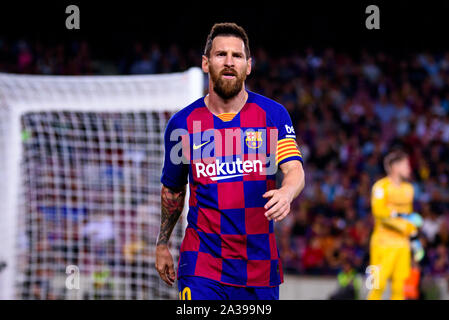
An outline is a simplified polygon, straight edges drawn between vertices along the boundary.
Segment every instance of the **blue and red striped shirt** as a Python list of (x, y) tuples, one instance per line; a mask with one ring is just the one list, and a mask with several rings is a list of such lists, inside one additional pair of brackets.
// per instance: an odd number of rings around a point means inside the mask
[(267, 287), (276, 286), (283, 282), (283, 274), (273, 228), (273, 221), (266, 220), (264, 206), (269, 199), (261, 197), (266, 192), (275, 188), (275, 176), (278, 166), (287, 161), (298, 160), (302, 162), (302, 157), (296, 142), (296, 138), (289, 114), (283, 106), (263, 96), (248, 91), (248, 99), (239, 113), (216, 116), (205, 106), (204, 96), (173, 115), (168, 122), (165, 133), (165, 157), (161, 180), (162, 184), (168, 187), (179, 187), (189, 183), (190, 198), (186, 232), (181, 246), (178, 268), (178, 279), (183, 276), (201, 276), (234, 286)]

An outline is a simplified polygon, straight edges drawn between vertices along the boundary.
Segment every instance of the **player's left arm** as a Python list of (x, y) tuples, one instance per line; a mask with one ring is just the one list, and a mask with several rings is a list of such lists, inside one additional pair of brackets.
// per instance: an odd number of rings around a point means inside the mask
[(302, 164), (299, 160), (286, 161), (279, 166), (284, 176), (281, 188), (268, 191), (262, 196), (265, 198), (271, 198), (264, 207), (267, 211), (265, 214), (268, 220), (280, 221), (286, 217), (290, 211), (290, 204), (300, 193), (304, 189), (305, 183), (305, 176)]

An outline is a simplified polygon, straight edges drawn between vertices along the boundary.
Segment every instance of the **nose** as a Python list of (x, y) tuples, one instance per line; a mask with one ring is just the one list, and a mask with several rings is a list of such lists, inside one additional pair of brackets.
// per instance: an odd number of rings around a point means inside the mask
[(232, 67), (234, 66), (233, 61), (232, 54), (227, 54), (226, 57), (225, 62), (225, 66), (228, 67)]

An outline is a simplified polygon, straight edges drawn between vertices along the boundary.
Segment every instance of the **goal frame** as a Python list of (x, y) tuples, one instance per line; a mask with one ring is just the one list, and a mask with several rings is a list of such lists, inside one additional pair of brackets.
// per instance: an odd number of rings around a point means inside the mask
[[(77, 112), (135, 112), (162, 111), (175, 112), (203, 95), (203, 71), (196, 67), (181, 73), (150, 75), (112, 76), (57, 76), (21, 75), (0, 73), (0, 153), (0, 182), (0, 222), (5, 225), (0, 229), (0, 262), (4, 261), (7, 265), (0, 273), (0, 300), (9, 299), (15, 299), (15, 287), (17, 279), (16, 253), (19, 209), (21, 192), (21, 161), (22, 157), (21, 136), (21, 115), (32, 112), (72, 111)], [(182, 228), (184, 232), (186, 225), (186, 213), (188, 209), (188, 196), (187, 194), (183, 213)], [(177, 85), (170, 86), (175, 78)]]

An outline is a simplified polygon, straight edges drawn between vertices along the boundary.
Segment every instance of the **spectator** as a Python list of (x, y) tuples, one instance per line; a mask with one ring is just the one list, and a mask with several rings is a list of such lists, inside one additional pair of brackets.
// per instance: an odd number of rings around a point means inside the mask
[(324, 265), (324, 252), (320, 247), (318, 238), (313, 237), (309, 242), (305, 249), (303, 254), (301, 258), (304, 268), (307, 273), (314, 274), (318, 274), (322, 273)]

